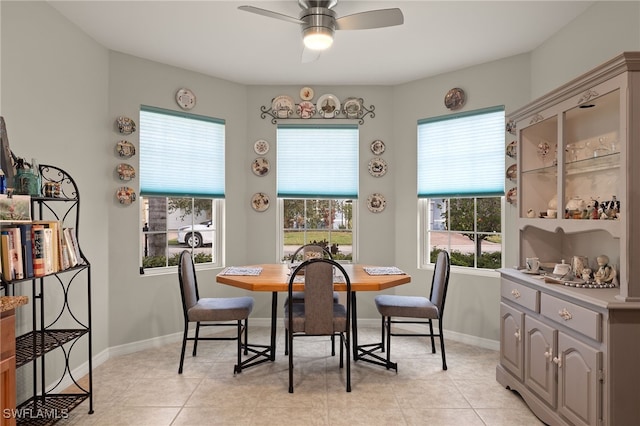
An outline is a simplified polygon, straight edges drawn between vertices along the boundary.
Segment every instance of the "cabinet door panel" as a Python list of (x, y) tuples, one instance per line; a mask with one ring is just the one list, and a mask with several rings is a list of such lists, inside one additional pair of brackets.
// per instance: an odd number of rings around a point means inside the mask
[(526, 385), (553, 407), (556, 408), (556, 395), (557, 389), (555, 377), (556, 377), (556, 365), (553, 361), (553, 357), (557, 355), (557, 330), (554, 329), (526, 315), (525, 320), (525, 375), (524, 380)]
[(576, 425), (596, 425), (601, 417), (602, 386), (599, 378), (602, 367), (602, 353), (563, 333), (558, 334), (558, 351), (559, 355), (558, 374), (558, 412)]
[(521, 380), (523, 379), (523, 348), (522, 333), (524, 322), (524, 314), (521, 312), (501, 302), (501, 330), (500, 361), (502, 365), (514, 374)]

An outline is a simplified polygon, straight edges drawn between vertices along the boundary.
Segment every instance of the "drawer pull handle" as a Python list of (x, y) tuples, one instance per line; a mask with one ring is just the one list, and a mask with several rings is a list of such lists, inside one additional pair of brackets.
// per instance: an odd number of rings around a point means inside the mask
[(521, 296), (520, 292), (516, 289), (514, 289), (511, 291), (511, 295), (516, 299), (520, 298)]
[(514, 333), (514, 335), (516, 339), (516, 340), (520, 341), (521, 339), (521, 333), (519, 329)]
[(572, 319), (572, 315), (566, 308), (562, 308), (558, 313), (561, 318), (566, 321)]
[(544, 355), (547, 360), (552, 361), (553, 359), (553, 354), (551, 349), (550, 348), (545, 351)]
[(561, 368), (562, 366), (562, 362), (560, 358), (556, 357), (554, 357), (553, 360), (554, 363), (557, 364), (558, 368)]

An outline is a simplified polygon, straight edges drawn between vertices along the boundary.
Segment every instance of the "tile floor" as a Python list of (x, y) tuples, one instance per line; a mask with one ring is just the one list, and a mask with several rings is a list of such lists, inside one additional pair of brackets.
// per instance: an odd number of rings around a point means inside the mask
[[(444, 425), (466, 426), (481, 425), (505, 426), (542, 424), (531, 412), (517, 394), (503, 388), (495, 379), (495, 369), (498, 359), (498, 352), (446, 340), (448, 371), (442, 371), (440, 353), (431, 354), (425, 337), (394, 337), (392, 341), (393, 358), (399, 365), (398, 373), (364, 362), (352, 363), (352, 393), (345, 393), (345, 371), (338, 368), (338, 357), (330, 356), (330, 340), (324, 337), (299, 338), (294, 341), (295, 357), (294, 394), (288, 394), (288, 358), (283, 355), (284, 333), (279, 333), (277, 361), (252, 367), (235, 376), (233, 372), (235, 342), (200, 342), (197, 357), (190, 356), (191, 342), (187, 347), (183, 375), (177, 375), (180, 342), (110, 359), (94, 369), (94, 415), (88, 415), (87, 401), (70, 413), (70, 417), (58, 425), (272, 425), (285, 423), (299, 425)], [(269, 332), (267, 327), (253, 326), (250, 330), (250, 342), (267, 344)], [(358, 336), (361, 343), (379, 340), (379, 329), (362, 327)]]

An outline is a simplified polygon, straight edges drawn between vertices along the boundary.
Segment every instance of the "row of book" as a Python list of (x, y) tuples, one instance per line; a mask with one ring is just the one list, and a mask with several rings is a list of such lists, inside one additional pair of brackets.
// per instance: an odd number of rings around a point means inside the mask
[(8, 281), (36, 277), (40, 277), (73, 267), (83, 263), (74, 228), (63, 228), (60, 221), (46, 221), (42, 220), (25, 223), (3, 224), (0, 228), (0, 270), (4, 281)]

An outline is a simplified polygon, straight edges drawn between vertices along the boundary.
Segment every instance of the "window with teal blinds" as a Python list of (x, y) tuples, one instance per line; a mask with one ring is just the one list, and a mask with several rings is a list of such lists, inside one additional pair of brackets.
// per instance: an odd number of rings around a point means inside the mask
[(498, 196), (504, 195), (505, 173), (505, 119), (504, 106), (496, 107), (421, 120), (418, 123), (418, 196), (425, 198), (440, 198)]
[(358, 198), (358, 151), (359, 133), (357, 125), (302, 126), (298, 125), (280, 125), (277, 129), (277, 192), (279, 198)]
[(203, 116), (145, 106), (142, 106), (140, 112), (139, 140), (140, 156), (140, 192), (142, 196), (155, 196), (209, 198), (223, 198), (225, 193), (225, 121)]

